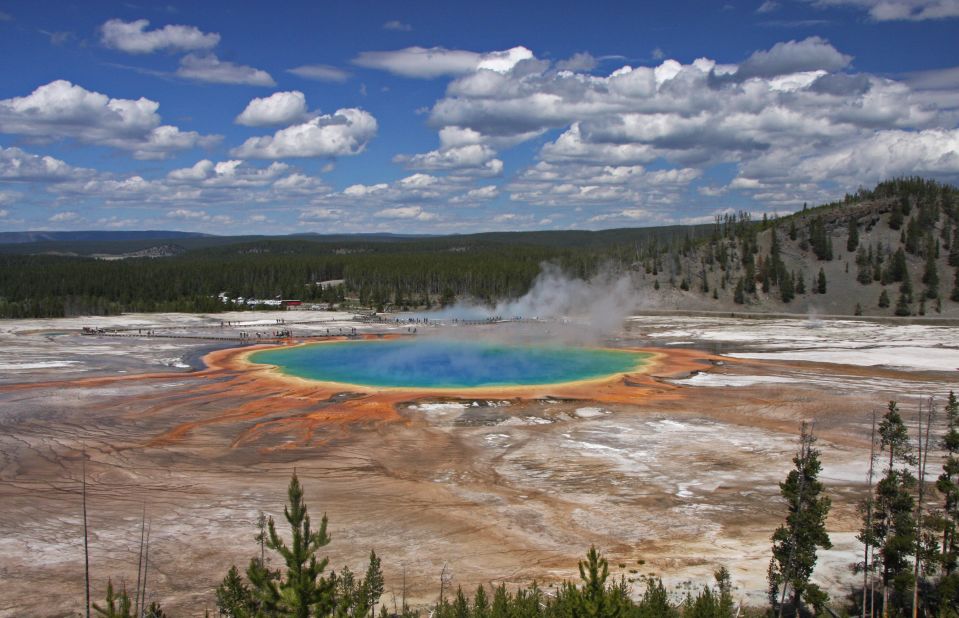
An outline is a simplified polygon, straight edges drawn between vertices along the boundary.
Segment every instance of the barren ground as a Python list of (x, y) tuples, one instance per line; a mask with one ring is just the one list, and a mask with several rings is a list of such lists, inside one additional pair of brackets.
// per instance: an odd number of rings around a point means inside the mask
[[(101, 598), (108, 578), (134, 585), (143, 504), (151, 521), (149, 595), (177, 615), (200, 615), (216, 608), (212, 590), (233, 562), (242, 566), (257, 552), (254, 522), (261, 511), (281, 518), (287, 481), (294, 466), (304, 483), (311, 512), (329, 515), (331, 566), (363, 570), (370, 548), (383, 558), (389, 604), (399, 597), (405, 569), (409, 600), (425, 606), (437, 597), (440, 569), (448, 562), (456, 585), (539, 582), (547, 588), (575, 575), (577, 561), (593, 543), (607, 553), (614, 573), (634, 580), (641, 593), (641, 575), (659, 575), (677, 592), (707, 582), (720, 563), (730, 568), (738, 597), (750, 603), (763, 603), (770, 536), (784, 516), (777, 485), (789, 469), (801, 420), (814, 421), (833, 509), (828, 525), (835, 548), (822, 554), (815, 578), (840, 595), (851, 580), (849, 565), (858, 559), (856, 502), (864, 495), (871, 413), (896, 398), (909, 419), (921, 394), (943, 400), (950, 389), (959, 389), (959, 338), (955, 327), (799, 320), (766, 321), (664, 316), (631, 318), (605, 345), (659, 349), (665, 356), (649, 375), (592, 389), (546, 388), (534, 392), (389, 395), (348, 389), (315, 389), (275, 380), (230, 365), (203, 372), (202, 356), (240, 343), (155, 336), (81, 337), (80, 326), (156, 329), (157, 334), (225, 337), (291, 327), (296, 337), (362, 330), (406, 332), (406, 326), (357, 325), (345, 314), (293, 312), (226, 316), (140, 315), (90, 319), (7, 321), (0, 328), (0, 580), (0, 616), (76, 615), (83, 604), (83, 562), (80, 505), (81, 451), (86, 448), (93, 598)], [(502, 336), (508, 325), (449, 327), (468, 336)], [(243, 320), (240, 326), (220, 328), (220, 320)], [(312, 322), (277, 327), (278, 319)], [(420, 326), (419, 336), (441, 329)]]

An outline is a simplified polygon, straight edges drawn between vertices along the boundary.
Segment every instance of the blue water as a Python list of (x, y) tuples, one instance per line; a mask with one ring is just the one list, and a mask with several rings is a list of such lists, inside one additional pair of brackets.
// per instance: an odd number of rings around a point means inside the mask
[(605, 349), (551, 346), (515, 346), (482, 342), (436, 339), (391, 339), (311, 344), (292, 348), (281, 348), (256, 352), (249, 358), (254, 363), (276, 365), (284, 374), (315, 380), (383, 387), (458, 388), (552, 384), (602, 377), (635, 370), (648, 358), (647, 354)]

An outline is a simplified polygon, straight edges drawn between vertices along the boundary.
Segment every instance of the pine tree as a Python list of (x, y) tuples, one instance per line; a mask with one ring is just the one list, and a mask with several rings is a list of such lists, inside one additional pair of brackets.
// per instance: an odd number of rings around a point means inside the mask
[(809, 601), (808, 591), (818, 604), (821, 591), (808, 581), (816, 565), (818, 548), (830, 549), (832, 545), (825, 529), (825, 523), (831, 504), (830, 498), (824, 495), (824, 487), (818, 478), (821, 467), (818, 450), (813, 447), (815, 439), (804, 422), (801, 429), (799, 454), (793, 459), (795, 467), (780, 485), (781, 494), (787, 504), (787, 515), (785, 523), (776, 530), (772, 538), (774, 564), (771, 568), (771, 585), (779, 586), (780, 602), (779, 612), (782, 616), (783, 607), (782, 603), (788, 588), (792, 594), (792, 605), (798, 618), (802, 601)]
[(851, 253), (857, 249), (859, 245), (859, 240), (858, 221), (853, 217), (851, 217), (848, 224), (847, 251)]
[(898, 230), (901, 228), (903, 221), (903, 214), (901, 210), (898, 205), (894, 205), (889, 218), (888, 225), (892, 230)]
[(744, 280), (741, 276), (737, 282), (734, 291), (733, 299), (736, 304), (745, 304), (745, 299)]
[(827, 290), (827, 285), (826, 276), (823, 269), (821, 267), (818, 274), (816, 291), (820, 294), (825, 294)]
[(369, 608), (370, 612), (374, 612), (377, 605), (384, 591), (384, 581), (380, 559), (376, 556), (375, 551), (371, 550), (368, 568), (363, 583), (362, 591), (363, 591), (365, 605)]
[(509, 615), (510, 595), (506, 588), (505, 584), (500, 584), (495, 590), (490, 611), (490, 618), (507, 618)]
[(888, 464), (883, 478), (877, 483), (872, 518), (872, 527), (867, 536), (872, 542), (882, 569), (883, 605), (884, 616), (888, 616), (893, 603), (897, 608), (903, 605), (907, 589), (911, 583), (912, 576), (909, 559), (914, 550), (916, 533), (914, 513), (915, 503), (912, 493), (916, 481), (907, 468), (895, 469), (896, 462), (906, 465), (915, 465), (915, 459), (912, 454), (907, 430), (895, 402), (891, 401), (878, 429), (880, 452), (888, 451)]
[(577, 602), (577, 611), (575, 615), (584, 618), (617, 618), (622, 615), (622, 608), (607, 591), (606, 582), (608, 575), (608, 561), (600, 555), (597, 549), (593, 545), (588, 552), (585, 560), (579, 562), (579, 571), (583, 584), (582, 588), (579, 592)]
[(943, 498), (943, 513), (944, 525), (942, 543), (942, 567), (946, 576), (955, 575), (959, 566), (959, 400), (951, 390), (945, 408), (947, 419), (947, 429), (941, 444), (946, 456), (942, 473), (937, 480), (936, 486)]
[(795, 291), (792, 277), (788, 272), (784, 272), (780, 280), (780, 290), (781, 298), (784, 303), (789, 303), (795, 297)]
[(473, 618), (489, 618), (490, 614), (490, 608), (485, 589), (481, 583), (477, 588), (477, 589), (473, 599)]
[(303, 500), (303, 491), (295, 471), (288, 487), (288, 504), (283, 511), (291, 531), (291, 543), (287, 544), (276, 532), (274, 520), (270, 517), (267, 523), (268, 539), (266, 544), (268, 548), (279, 553), (285, 564), (286, 570), (275, 579), (266, 567), (254, 559), (247, 571), (253, 590), (254, 598), (259, 602), (264, 613), (282, 613), (293, 618), (308, 618), (312, 614), (325, 615), (333, 610), (333, 586), (331, 581), (320, 576), (328, 564), (328, 558), (317, 560), (317, 551), (329, 543), (330, 538), (327, 534), (327, 516), (323, 516), (319, 530), (313, 530), (306, 505)]
[(890, 301), (888, 293), (886, 289), (883, 289), (880, 294), (878, 301), (878, 307), (883, 308), (888, 308), (890, 304)]
[(935, 254), (931, 246), (927, 245), (925, 267), (922, 281), (926, 286), (925, 296), (931, 299), (936, 298), (939, 293), (939, 277), (936, 263)]
[(951, 300), (956, 301), (954, 302), (959, 302), (959, 268), (957, 268), (955, 274), (954, 282), (954, 286), (952, 292), (950, 296)]
[(253, 599), (250, 589), (242, 579), (236, 566), (233, 564), (221, 583), (216, 589), (217, 610), (226, 618), (245, 618), (255, 614), (257, 606)]
[(455, 618), (470, 618), (470, 609), (469, 604), (461, 587), (458, 587), (456, 596), (452, 606), (452, 616)]
[(115, 593), (112, 582), (112, 580), (108, 580), (105, 603), (102, 607), (96, 603), (93, 604), (93, 608), (97, 615), (106, 618), (134, 618), (131, 599), (124, 588), (119, 593)]
[(662, 580), (649, 578), (647, 581), (647, 586), (643, 596), (639, 603), (635, 614), (635, 618), (678, 618), (678, 611), (670, 605), (668, 593), (663, 585)]

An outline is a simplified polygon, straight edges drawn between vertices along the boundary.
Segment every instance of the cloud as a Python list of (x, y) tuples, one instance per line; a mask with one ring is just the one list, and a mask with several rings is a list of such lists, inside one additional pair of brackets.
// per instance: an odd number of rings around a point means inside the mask
[(376, 212), (374, 216), (378, 218), (395, 219), (414, 219), (420, 221), (430, 221), (435, 220), (439, 217), (433, 213), (428, 212), (424, 210), (419, 206), (410, 206), (406, 207), (401, 207), (384, 209)]
[(878, 21), (920, 21), (953, 18), (959, 17), (959, 0), (813, 0), (815, 4), (821, 7), (838, 6), (847, 6), (867, 10), (871, 19)]
[(10, 214), (9, 210), (0, 208), (0, 219), (6, 219), (9, 215)]
[(453, 204), (467, 204), (492, 200), (496, 198), (500, 195), (500, 191), (498, 187), (494, 185), (485, 186), (469, 190), (465, 194), (453, 197), (449, 201)]
[(334, 82), (344, 82), (349, 79), (350, 74), (343, 70), (329, 65), (321, 64), (314, 64), (310, 65), (304, 65), (287, 70), (288, 73), (294, 74), (302, 78), (319, 81)]
[(167, 218), (178, 219), (203, 219), (208, 217), (207, 213), (202, 210), (196, 210), (184, 209), (180, 208), (166, 213)]
[(593, 70), (598, 64), (597, 60), (587, 52), (579, 52), (567, 59), (556, 63), (557, 70), (566, 70), (576, 72), (587, 72)]
[(241, 158), (260, 158), (271, 159), (301, 157), (333, 157), (355, 155), (363, 151), (368, 143), (377, 134), (377, 120), (366, 111), (355, 108), (343, 108), (330, 115), (317, 116), (304, 123), (294, 125), (278, 131), (274, 135), (250, 138), (239, 147), (232, 150), (230, 155)]
[(596, 207), (618, 203), (653, 212), (664, 212), (690, 197), (694, 208), (705, 197), (690, 184), (715, 165), (730, 165), (764, 178), (766, 195), (775, 202), (787, 195), (804, 195), (811, 201), (827, 194), (825, 187), (841, 179), (843, 188), (855, 189), (837, 166), (826, 180), (776, 180), (776, 169), (786, 170), (818, 152), (824, 153), (889, 132), (955, 128), (959, 96), (951, 72), (915, 78), (937, 91), (917, 91), (910, 84), (874, 75), (849, 72), (851, 58), (820, 37), (782, 42), (754, 53), (737, 66), (702, 58), (686, 64), (666, 58), (654, 66), (623, 66), (604, 76), (581, 71), (559, 70), (533, 58), (505, 72), (474, 70), (455, 78), (429, 112), (429, 124), (439, 132), (441, 148), (420, 155), (398, 157), (396, 162), (425, 171), (450, 171), (460, 159), (458, 149), (469, 145), (474, 155), (484, 151), (475, 146), (502, 149), (558, 129), (558, 135), (539, 147), (538, 162), (519, 172), (505, 187), (511, 200), (549, 207)]
[(776, 11), (780, 8), (779, 3), (774, 0), (766, 0), (756, 9), (756, 13), (760, 14), (764, 14)]
[(160, 124), (157, 102), (142, 97), (136, 100), (111, 98), (100, 93), (90, 91), (64, 80), (58, 80), (39, 87), (27, 96), (0, 100), (0, 132), (29, 136), (41, 141), (72, 138), (84, 143), (107, 146), (132, 151), (135, 157), (143, 159), (162, 158), (172, 151), (212, 145), (220, 138), (213, 136), (202, 136), (194, 131), (184, 132), (173, 126)]
[(60, 46), (65, 44), (75, 37), (75, 33), (68, 31), (54, 31), (54, 32), (43, 30), (38, 31), (47, 36), (48, 36), (51, 44), (55, 46)]
[(238, 124), (249, 126), (288, 125), (298, 121), (304, 120), (307, 115), (307, 109), (305, 95), (299, 91), (289, 91), (287, 92), (276, 92), (268, 97), (252, 99), (245, 109), (234, 121)]
[(0, 22), (11, 21), (14, 19), (12, 15), (3, 11), (0, 11)]
[(509, 50), (484, 54), (461, 50), (452, 50), (440, 47), (427, 48), (417, 47), (411, 47), (394, 51), (370, 51), (362, 52), (351, 62), (359, 66), (387, 71), (394, 74), (406, 77), (428, 79), (444, 76), (461, 75), (481, 69), (497, 72), (507, 72), (519, 62), (533, 57), (532, 52), (524, 47), (515, 47)]
[(755, 52), (744, 62), (740, 65), (734, 75), (739, 80), (757, 77), (767, 78), (796, 73), (821, 70), (831, 72), (843, 69), (851, 63), (852, 57), (841, 53), (826, 41), (816, 36), (799, 41), (791, 41), (778, 43), (768, 50)]
[(54, 223), (60, 223), (73, 222), (83, 219), (77, 212), (71, 211), (64, 211), (55, 214), (49, 217), (48, 221)]
[(6, 148), (0, 147), (0, 181), (59, 182), (93, 176), (93, 170), (73, 167), (61, 160), (48, 156), (41, 156), (29, 153), (15, 147)]
[(906, 75), (904, 80), (912, 87), (923, 90), (959, 90), (959, 66), (941, 69), (914, 72)]
[(258, 168), (251, 166), (240, 160), (231, 160), (215, 163), (207, 159), (199, 161), (191, 167), (172, 170), (167, 175), (168, 180), (174, 183), (205, 187), (260, 187), (270, 184), (278, 184), (290, 178), (287, 174), (290, 170), (290, 165), (278, 162), (271, 163), (267, 168)]
[(412, 26), (397, 20), (391, 20), (384, 23), (382, 27), (384, 30), (399, 31), (407, 32), (412, 31)]
[[(959, 129), (930, 129), (921, 131), (884, 131), (825, 149), (818, 149), (805, 152), (777, 153), (746, 165), (741, 176), (733, 181), (750, 188), (765, 189), (771, 186), (838, 181), (846, 185), (869, 185), (885, 179), (901, 176), (921, 176), (951, 179), (959, 178)], [(789, 167), (777, 169), (781, 164)]]
[(470, 144), (440, 149), (410, 156), (406, 155), (398, 155), (394, 158), (394, 162), (403, 164), (408, 169), (427, 171), (451, 171), (468, 174), (486, 176), (497, 175), (502, 172), (503, 164), (501, 160), (494, 158), (495, 152), (492, 148), (481, 144)]
[(183, 78), (208, 83), (233, 84), (271, 87), (277, 85), (270, 74), (265, 71), (251, 67), (221, 60), (214, 54), (209, 53), (205, 54), (188, 54), (181, 59), (176, 75)]
[(299, 219), (304, 221), (325, 220), (333, 220), (341, 218), (345, 214), (344, 211), (337, 209), (315, 207), (302, 210), (299, 215)]
[(167, 25), (162, 28), (147, 31), (150, 21), (143, 19), (127, 22), (120, 19), (110, 19), (101, 26), (101, 43), (106, 47), (132, 54), (147, 54), (162, 50), (173, 51), (195, 51), (212, 49), (220, 42), (220, 35), (216, 33), (204, 33), (194, 26), (176, 25)]

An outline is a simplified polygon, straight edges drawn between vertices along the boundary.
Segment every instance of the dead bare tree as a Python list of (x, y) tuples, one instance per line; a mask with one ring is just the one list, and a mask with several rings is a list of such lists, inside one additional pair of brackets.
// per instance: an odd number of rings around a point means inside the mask
[(446, 587), (452, 583), (452, 573), (449, 567), (448, 563), (444, 563), (440, 576), (440, 595), (439, 604), (442, 605), (444, 600), (444, 595)]
[[(876, 413), (875, 408), (872, 413), (872, 424), (870, 438), (870, 460), (867, 478), (868, 492), (866, 507), (867, 512), (864, 545), (863, 582), (862, 609), (862, 618), (866, 618), (867, 589), (869, 588), (869, 561), (871, 546), (872, 510), (873, 504), (873, 485), (875, 450)], [(873, 599), (870, 599), (870, 617), (874, 611), (872, 605)]]
[(151, 528), (151, 523), (147, 521), (146, 538), (144, 549), (143, 576), (142, 585), (142, 589), (140, 592), (140, 597), (143, 601), (140, 609), (141, 612), (138, 618), (143, 618), (146, 608), (147, 575), (148, 573), (150, 536)]
[(141, 583), (141, 574), (143, 563), (144, 540), (146, 519), (145, 516), (145, 503), (144, 501), (141, 519), (141, 533), (139, 550), (137, 580), (135, 593), (134, 616), (140, 616), (140, 605), (141, 601), (140, 597)]
[(86, 618), (90, 618), (90, 586), (89, 563), (88, 533), (87, 514), (86, 483), (86, 474), (85, 469), (86, 455), (85, 448), (82, 451), (82, 509), (83, 525), (84, 547), (85, 579), (85, 614)]

